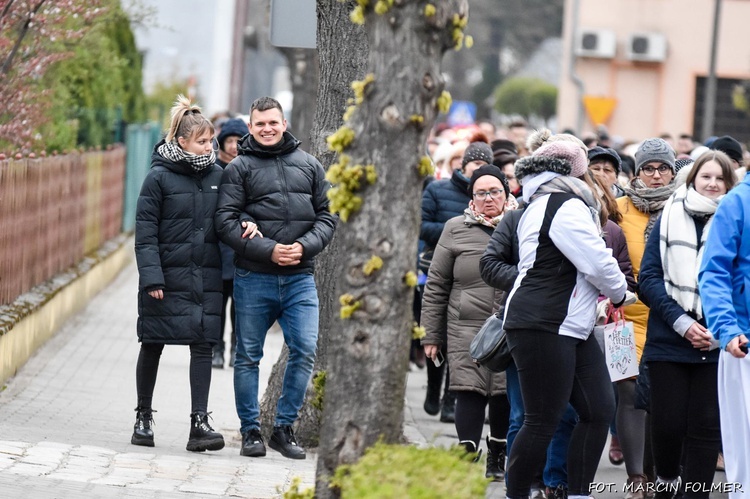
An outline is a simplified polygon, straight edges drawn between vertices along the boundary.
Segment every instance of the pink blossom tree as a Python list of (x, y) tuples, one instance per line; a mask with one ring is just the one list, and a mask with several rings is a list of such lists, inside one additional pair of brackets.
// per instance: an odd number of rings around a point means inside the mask
[(38, 144), (42, 138), (36, 131), (49, 120), (48, 110), (51, 105), (50, 90), (42, 84), (44, 74), (56, 63), (70, 56), (74, 44), (81, 39), (94, 22), (104, 11), (103, 0), (0, 0), (0, 147), (4, 144), (19, 148), (28, 149)]

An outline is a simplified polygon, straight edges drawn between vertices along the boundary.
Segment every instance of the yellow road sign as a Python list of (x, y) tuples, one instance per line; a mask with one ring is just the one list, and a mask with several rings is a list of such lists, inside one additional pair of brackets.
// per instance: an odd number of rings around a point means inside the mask
[(584, 96), (583, 99), (584, 106), (589, 118), (595, 127), (596, 125), (607, 124), (617, 104), (617, 100), (613, 98), (597, 96)]

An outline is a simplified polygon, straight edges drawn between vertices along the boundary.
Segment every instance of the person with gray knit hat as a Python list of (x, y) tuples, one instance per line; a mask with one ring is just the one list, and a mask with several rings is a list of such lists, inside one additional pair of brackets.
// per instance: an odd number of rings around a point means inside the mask
[[(635, 155), (636, 168), (635, 176), (624, 190), (626, 195), (617, 199), (618, 210), (622, 217), (620, 224), (625, 237), (634, 275), (638, 278), (641, 268), (646, 242), (667, 201), (675, 190), (675, 154), (667, 142), (659, 138), (650, 138), (641, 143)], [(618, 397), (616, 420), (618, 437), (621, 445), (628, 475), (628, 483), (636, 486), (646, 480), (644, 462), (646, 415), (644, 408), (636, 405), (636, 379), (626, 379), (616, 382)], [(624, 308), (624, 319), (633, 323), (637, 358), (639, 363), (646, 341), (646, 331), (649, 314), (649, 308), (639, 300)], [(658, 231), (653, 237), (659, 237)]]
[[(482, 142), (472, 142), (466, 149), (464, 153), (461, 166), (461, 170), (467, 178), (470, 178), (475, 169), (485, 164), (491, 164), (493, 160), (493, 152), (489, 144)], [(475, 164), (468, 165), (473, 162)]]
[[(637, 150), (635, 155), (636, 165), (636, 176), (638, 176), (642, 168), (648, 164), (653, 163), (658, 163), (668, 166), (672, 173), (674, 173), (675, 161), (675, 155), (674, 151), (665, 140), (658, 138), (652, 138), (644, 140)], [(659, 165), (651, 165), (657, 169)], [(660, 173), (664, 173), (660, 167), (659, 170)]]

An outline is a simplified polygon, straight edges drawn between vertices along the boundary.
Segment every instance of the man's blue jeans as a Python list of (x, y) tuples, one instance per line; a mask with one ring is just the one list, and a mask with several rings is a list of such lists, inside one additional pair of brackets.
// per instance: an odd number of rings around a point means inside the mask
[[(569, 404), (547, 450), (547, 458), (543, 474), (544, 485), (553, 488), (560, 484), (567, 486), (567, 451), (573, 429), (577, 421), (577, 415), (571, 404)], [(509, 456), (512, 444), (523, 423), (525, 413), (516, 364), (511, 363), (506, 372), (507, 394), (510, 405), (510, 420), (507, 438), (507, 452)]]
[(237, 269), (234, 281), (234, 295), (236, 314), (236, 359), (234, 369), (234, 381), (236, 409), (241, 422), (241, 433), (260, 427), (258, 394), (259, 386), (259, 363), (263, 356), (263, 348), (267, 332), (275, 321), (279, 321), (289, 353), (275, 420), (275, 425), (292, 425), (297, 418), (314, 365), (318, 334), (318, 322), (319, 312), (317, 292), (313, 275), (308, 273), (289, 275), (266, 274)]

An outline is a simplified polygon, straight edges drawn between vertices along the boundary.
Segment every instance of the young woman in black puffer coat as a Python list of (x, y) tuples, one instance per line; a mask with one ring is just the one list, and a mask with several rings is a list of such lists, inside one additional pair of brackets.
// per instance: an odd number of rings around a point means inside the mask
[[(141, 347), (136, 369), (136, 380), (138, 400), (136, 421), (131, 441), (133, 445), (154, 446), (152, 398), (161, 354), (165, 344), (190, 346), (191, 423), (187, 451), (218, 450), (224, 448), (224, 438), (209, 425), (207, 407), (211, 376), (212, 346), (219, 341), (222, 306), (222, 280), (220, 251), (213, 221), (218, 199), (218, 188), (223, 170), (217, 165), (213, 149), (214, 127), (188, 99), (180, 95), (171, 111), (171, 123), (165, 140), (156, 145), (152, 155), (151, 168), (145, 179), (137, 202), (135, 234), (135, 250), (139, 276), (137, 332)], [(249, 224), (245, 235), (254, 235), (254, 224)]]

